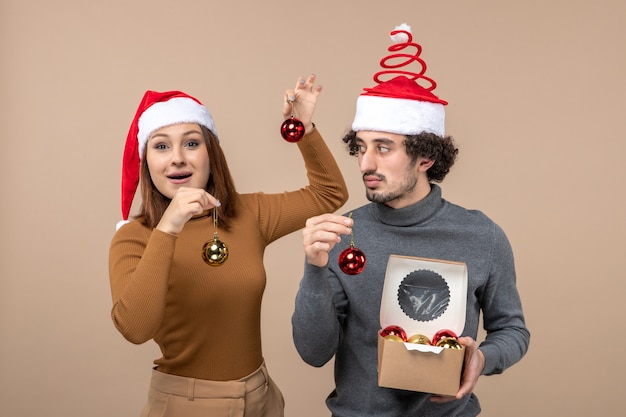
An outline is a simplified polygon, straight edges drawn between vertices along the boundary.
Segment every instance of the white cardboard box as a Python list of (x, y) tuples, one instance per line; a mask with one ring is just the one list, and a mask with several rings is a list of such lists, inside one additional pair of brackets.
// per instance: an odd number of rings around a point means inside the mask
[[(440, 330), (449, 329), (459, 336), (464, 329), (466, 310), (467, 282), (467, 268), (465, 263), (431, 259), (391, 255), (387, 267), (381, 302), (380, 321), (381, 329), (391, 325), (401, 326), (406, 332), (408, 337), (414, 334), (424, 334), (430, 339)], [(446, 395), (456, 395), (459, 389), (465, 349), (453, 349), (388, 340), (378, 335), (378, 386)]]

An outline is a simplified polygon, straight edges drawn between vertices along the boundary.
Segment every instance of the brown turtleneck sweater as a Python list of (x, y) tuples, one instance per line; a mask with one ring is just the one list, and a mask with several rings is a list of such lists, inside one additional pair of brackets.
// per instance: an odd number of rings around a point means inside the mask
[(266, 277), (263, 259), (266, 246), (275, 240), (304, 227), (307, 218), (336, 210), (347, 201), (348, 192), (340, 170), (318, 131), (314, 129), (297, 144), (304, 159), (309, 185), (299, 190), (277, 194), (252, 193), (238, 195), (237, 215), (228, 231), (218, 229), (218, 236), (229, 248), (229, 259), (219, 267), (208, 266), (202, 259), (201, 250), (204, 243), (213, 237), (214, 227), (212, 217), (206, 214), (191, 219), (177, 237), (142, 226), (139, 221), (133, 221), (118, 230), (112, 240), (109, 257), (109, 268), (113, 302), (112, 318), (116, 327), (128, 341), (138, 344), (154, 339), (161, 349), (162, 357), (154, 361), (159, 371), (180, 376), (212, 380), (234, 380), (250, 374), (260, 366), (263, 360), (261, 345), (260, 322), (261, 302), (266, 283)]

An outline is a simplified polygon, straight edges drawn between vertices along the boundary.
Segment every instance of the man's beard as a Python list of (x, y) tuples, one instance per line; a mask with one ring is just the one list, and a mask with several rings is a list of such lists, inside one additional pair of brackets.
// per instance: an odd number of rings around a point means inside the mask
[[(377, 203), (388, 203), (402, 197), (407, 193), (413, 192), (417, 184), (417, 177), (412, 170), (409, 170), (403, 182), (392, 190), (382, 191), (372, 191), (366, 188), (366, 197), (369, 201)], [(365, 173), (364, 175), (375, 175), (384, 181), (385, 176), (374, 173)]]

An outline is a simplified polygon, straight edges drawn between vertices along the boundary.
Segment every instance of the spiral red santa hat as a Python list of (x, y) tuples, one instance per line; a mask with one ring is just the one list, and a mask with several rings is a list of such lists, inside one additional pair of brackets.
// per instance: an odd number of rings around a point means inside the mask
[[(394, 43), (387, 50), (393, 53), (381, 59), (380, 64), (383, 70), (376, 73), (373, 78), (377, 85), (372, 88), (364, 88), (364, 92), (357, 98), (356, 112), (352, 127), (354, 131), (367, 130), (387, 132), (408, 135), (413, 135), (425, 132), (429, 132), (441, 136), (445, 136), (445, 113), (444, 106), (449, 103), (437, 97), (432, 91), (437, 87), (435, 81), (425, 75), (426, 69), (426, 63), (420, 56), (422, 49), (421, 45), (413, 42), (410, 26), (404, 23), (391, 31), (391, 38)], [(414, 63), (421, 67), (417, 73), (402, 68)], [(415, 48), (414, 53), (398, 52), (410, 47)], [(384, 78), (394, 74), (397, 76), (385, 81)]]

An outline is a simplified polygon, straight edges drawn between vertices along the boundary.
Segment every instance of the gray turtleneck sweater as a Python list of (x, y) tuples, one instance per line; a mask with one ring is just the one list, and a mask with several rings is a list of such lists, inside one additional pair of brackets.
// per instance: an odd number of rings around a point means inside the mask
[[(467, 263), (468, 285), (466, 319), (462, 335), (476, 339), (481, 311), (487, 336), (479, 345), (486, 359), (483, 375), (500, 373), (520, 360), (528, 349), (530, 334), (526, 327), (516, 281), (513, 254), (508, 240), (501, 228), (479, 211), (468, 210), (442, 199), (440, 186), (431, 183), (431, 191), (427, 197), (412, 206), (396, 209), (377, 203), (371, 203), (352, 211), (355, 246), (363, 251), (367, 259), (366, 268), (358, 275), (347, 275), (340, 270), (337, 263), (338, 255), (350, 244), (350, 236), (344, 236), (331, 252), (329, 266), (321, 268), (307, 264), (297, 293), (292, 321), (295, 346), (305, 362), (318, 368), (335, 356), (335, 389), (327, 399), (327, 405), (335, 417), (428, 417), (477, 416), (481, 410), (478, 400), (474, 394), (446, 404), (433, 403), (428, 400), (429, 394), (379, 387), (377, 383), (377, 333), (380, 328), (380, 314), (381, 297), (388, 258), (392, 254), (453, 261)], [(428, 378), (426, 374), (416, 378)]]

